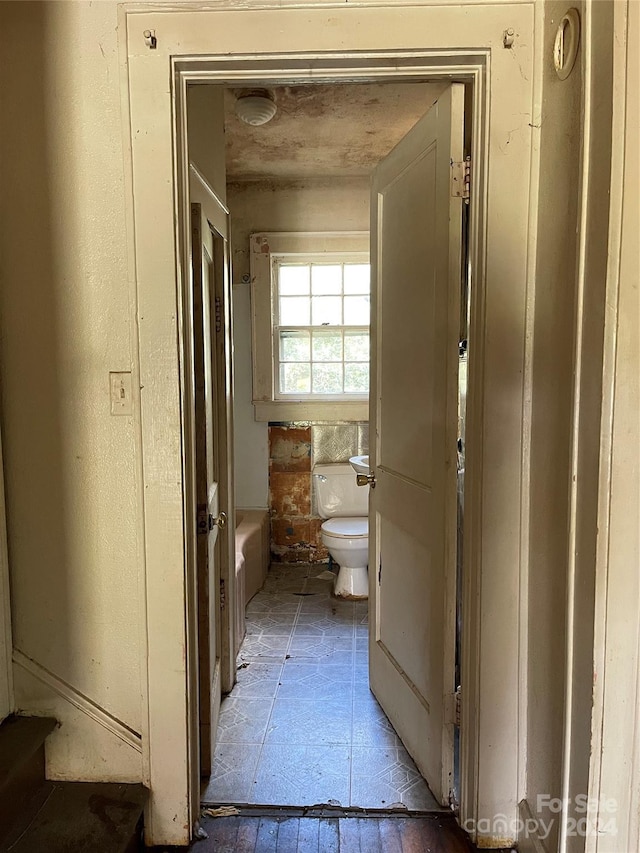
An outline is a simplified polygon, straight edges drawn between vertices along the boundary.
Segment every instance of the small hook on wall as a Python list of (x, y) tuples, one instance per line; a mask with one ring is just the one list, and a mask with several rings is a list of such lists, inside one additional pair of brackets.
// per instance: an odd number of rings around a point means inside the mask
[(157, 49), (157, 41), (155, 33), (155, 30), (151, 30), (147, 29), (143, 33), (144, 40), (146, 45), (151, 49)]

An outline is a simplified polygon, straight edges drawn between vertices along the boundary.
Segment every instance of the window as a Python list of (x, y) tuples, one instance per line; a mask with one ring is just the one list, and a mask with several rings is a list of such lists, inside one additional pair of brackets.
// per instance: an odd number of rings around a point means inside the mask
[(368, 253), (368, 234), (337, 233), (333, 234), (255, 234), (251, 239), (253, 345), (254, 349), (254, 405), (257, 420), (364, 419), (368, 417), (370, 292), (370, 271)]
[(273, 276), (275, 288), (274, 365), (277, 398), (298, 397), (327, 399), (332, 396), (356, 398), (369, 393), (369, 318), (370, 264), (337, 258), (316, 262), (312, 260), (279, 258), (273, 261)]

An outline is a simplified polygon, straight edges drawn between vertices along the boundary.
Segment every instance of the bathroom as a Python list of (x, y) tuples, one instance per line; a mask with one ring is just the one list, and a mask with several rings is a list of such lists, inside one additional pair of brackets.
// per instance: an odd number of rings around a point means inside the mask
[[(368, 243), (370, 171), (429, 108), (445, 87), (442, 82), (281, 87), (268, 93), (279, 109), (272, 123), (254, 127), (243, 124), (234, 113), (238, 91), (226, 90), (227, 203), (232, 223), (235, 485), (238, 527), (237, 548), (247, 567), (237, 588), (245, 587), (237, 602), (238, 684), (222, 704), (211, 777), (203, 795), (204, 802), (304, 806), (330, 802), (345, 808), (441, 809), (368, 687), (368, 606), (360, 588), (348, 598), (334, 596), (337, 567), (322, 539), (318, 487), (325, 478), (314, 466), (349, 466), (349, 458), (369, 451), (368, 401), (365, 393), (343, 401), (334, 393), (321, 400), (289, 402), (284, 395), (261, 395), (260, 389), (275, 378), (258, 375), (274, 354), (265, 348), (264, 318), (272, 313), (259, 303), (258, 281), (264, 252), (256, 243), (275, 235), (301, 234), (326, 251), (326, 244), (348, 234), (358, 245), (349, 257), (362, 267), (369, 261), (362, 247)], [(357, 489), (360, 515), (365, 507), (368, 489)], [(344, 467), (342, 473), (355, 485), (356, 472)], [(261, 582), (267, 559), (272, 564), (264, 587)], [(369, 319), (357, 317), (359, 332)]]

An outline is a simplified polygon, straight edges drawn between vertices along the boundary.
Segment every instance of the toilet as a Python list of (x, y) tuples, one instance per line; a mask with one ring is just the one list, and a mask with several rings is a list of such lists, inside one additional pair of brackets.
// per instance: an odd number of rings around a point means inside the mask
[(352, 599), (368, 599), (368, 488), (357, 486), (355, 470), (348, 464), (320, 464), (313, 467), (313, 477), (317, 508), (321, 518), (326, 519), (321, 527), (321, 541), (340, 568), (334, 587), (335, 596)]

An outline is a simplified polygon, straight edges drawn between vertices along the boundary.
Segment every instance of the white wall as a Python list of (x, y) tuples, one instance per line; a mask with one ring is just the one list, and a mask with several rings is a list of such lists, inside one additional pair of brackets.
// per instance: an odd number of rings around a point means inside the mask
[[(639, 427), (638, 406), (638, 174), (637, 49), (629, 48), (626, 153), (624, 147), (625, 24), (626, 3), (581, 2), (582, 34), (577, 67), (567, 81), (559, 81), (550, 62), (554, 33), (567, 4), (545, 1), (541, 56), (542, 80), (540, 197), (534, 303), (529, 554), (525, 796), (530, 812), (552, 826), (542, 848), (521, 836), (519, 849), (584, 851), (585, 837), (578, 827), (597, 818), (597, 807), (585, 814), (577, 797), (589, 795), (594, 802), (618, 801), (614, 813), (603, 811), (597, 833), (592, 828), (586, 849), (614, 851), (638, 849), (637, 799), (640, 782), (638, 748), (633, 732), (637, 725), (639, 608), (637, 571), (639, 500), (637, 453)], [(539, 797), (565, 801), (562, 813), (536, 809)], [(638, 39), (637, 3), (632, 2), (632, 46)], [(558, 837), (564, 821), (568, 837)]]
[(613, 177), (611, 192), (611, 250), (609, 254), (605, 313), (603, 415), (601, 422), (594, 677), (595, 712), (593, 719), (590, 790), (595, 800), (609, 798), (617, 803), (614, 812), (599, 811), (606, 828), (589, 849), (604, 853), (640, 849), (640, 674), (640, 456), (640, 351), (638, 331), (640, 316), (640, 254), (637, 242), (640, 231), (640, 77), (637, 61), (640, 54), (640, 3), (615, 3), (613, 67), (614, 87)]
[[(567, 80), (560, 81), (550, 60), (557, 26), (566, 9), (565, 2), (546, 2), (539, 49), (542, 74), (539, 199), (533, 326), (532, 375), (528, 599), (527, 741), (526, 798), (535, 813), (538, 794), (558, 798), (562, 791), (562, 762), (567, 598), (572, 409), (575, 310), (576, 306), (580, 185), (580, 156), (582, 141), (581, 105), (583, 94), (582, 56)], [(555, 848), (559, 823), (556, 818), (547, 844), (550, 851)], [(540, 816), (545, 820), (550, 817), (548, 811)]]
[[(118, 54), (116, 3), (3, 3), (0, 36), (3, 89), (0, 161), (2, 189), (0, 353), (3, 443), (15, 643), (25, 665), (16, 667), (16, 699), (21, 710), (54, 713), (64, 724), (49, 741), (48, 764), (51, 775), (106, 779), (144, 779), (140, 754), (120, 734), (119, 723), (145, 736), (145, 673), (138, 662), (145, 659), (144, 568), (141, 528), (140, 454), (137, 419), (109, 415), (108, 371), (136, 369), (138, 321), (133, 268), (128, 261), (127, 218), (130, 208), (123, 162), (123, 139), (130, 135), (120, 100), (125, 90)], [(637, 376), (637, 323), (631, 312), (637, 311), (637, 279), (629, 256), (637, 234), (637, 214), (625, 207), (625, 279), (621, 290), (619, 382), (616, 386), (616, 440), (611, 565), (616, 581), (611, 600), (609, 661), (620, 663), (619, 684), (627, 674), (625, 636), (638, 629), (635, 611), (614, 631), (619, 608), (630, 602), (628, 583), (637, 564), (637, 546), (624, 526), (637, 508), (637, 495), (627, 493), (630, 462), (623, 448), (632, 448), (637, 406), (625, 407), (627, 377)], [(326, 50), (344, 44), (410, 47), (416, 40), (400, 26), (392, 33), (395, 10), (365, 10), (372, 23), (356, 29), (358, 10), (351, 8), (343, 29), (325, 26), (315, 42), (307, 33), (307, 44)], [(605, 734), (605, 756), (615, 756), (620, 732), (633, 745), (631, 715), (620, 722), (614, 714), (619, 696), (613, 691)], [(167, 72), (163, 63), (160, 74), (149, 73), (156, 105), (168, 122)], [(259, 51), (262, 32), (246, 30), (239, 39), (248, 52)], [(596, 62), (612, 50), (605, 29), (597, 27)], [(178, 797), (166, 797), (175, 813), (165, 815), (168, 823), (185, 816)], [(161, 225), (171, 233), (171, 199), (157, 215)], [(175, 661), (184, 637), (166, 637), (166, 649)], [(491, 129), (504, 135), (504, 144), (519, 144), (510, 124)], [(278, 227), (299, 228), (294, 225), (247, 221), (247, 231)], [(159, 285), (175, 296), (171, 263)], [(492, 21), (498, 35), (516, 13), (512, 5), (502, 21)], [(87, 698), (82, 711), (55, 692), (55, 687), (75, 699)], [(172, 454), (180, 455), (177, 428), (166, 443)], [(291, 11), (294, 20), (307, 22), (315, 10)], [(638, 786), (637, 762), (622, 781)], [(337, 204), (318, 217), (331, 228)], [(182, 602), (177, 598), (171, 614), (184, 622)], [(165, 148), (159, 152), (163, 178), (169, 173)], [(215, 35), (230, 17), (221, 12), (212, 31)], [(588, 511), (583, 517), (587, 539), (594, 534)], [(637, 150), (637, 112), (635, 133), (629, 136), (629, 151)], [(156, 370), (170, 372), (173, 363), (163, 357)], [(498, 49), (494, 64), (516, 56)], [(594, 282), (602, 269), (594, 260), (590, 273)], [(498, 752), (502, 743), (486, 743), (486, 753)], [(168, 705), (164, 732), (175, 723)], [(554, 769), (541, 762), (538, 780)], [(606, 767), (609, 780), (616, 775), (616, 761)], [(638, 173), (628, 172), (628, 186), (633, 190)], [(505, 257), (505, 279), (511, 280), (513, 270)], [(593, 162), (597, 185), (603, 163)], [(251, 188), (238, 191), (249, 205)], [(236, 275), (244, 273), (241, 257), (236, 259)], [(530, 750), (544, 746), (537, 735)], [(501, 616), (508, 620), (512, 612), (506, 605)], [(175, 833), (188, 834), (188, 826), (180, 825)], [(499, 15), (494, 5), (482, 15)], [(595, 106), (606, 111), (606, 97)]]
[(231, 213), (233, 249), (235, 381), (234, 409), (236, 502), (239, 507), (268, 507), (268, 424), (255, 421), (252, 400), (250, 290), (249, 277), (249, 234), (261, 231), (367, 231), (369, 227), (369, 182), (367, 178), (343, 179), (291, 181), (237, 182), (228, 184), (228, 205)]
[[(116, 8), (114, 3), (4, 3), (0, 30), (3, 89), (0, 163), (2, 184), (0, 363), (2, 390), (2, 421), (14, 640), (22, 664), (14, 667), (17, 709), (55, 715), (63, 724), (48, 740), (47, 757), (49, 776), (139, 780), (143, 774), (140, 752), (128, 743), (126, 729), (143, 732), (144, 673), (140, 670), (142, 631), (139, 440), (136, 417), (110, 415), (109, 371), (132, 371), (135, 359), (135, 303), (128, 257)], [(98, 716), (125, 740), (87, 714)]]

